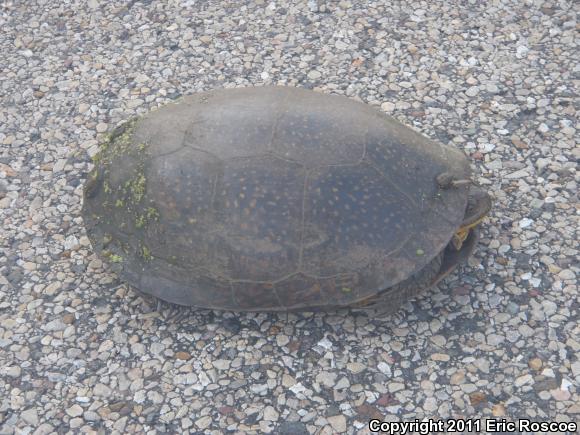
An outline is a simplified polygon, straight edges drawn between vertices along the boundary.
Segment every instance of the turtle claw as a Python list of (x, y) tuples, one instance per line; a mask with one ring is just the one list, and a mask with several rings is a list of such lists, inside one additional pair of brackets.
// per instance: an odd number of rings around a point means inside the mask
[(176, 323), (181, 321), (188, 315), (189, 311), (188, 307), (170, 303), (158, 298), (156, 298), (141, 291), (137, 288), (132, 286), (127, 286), (132, 290), (140, 297), (150, 310), (149, 312), (156, 312), (159, 316), (162, 319), (166, 322), (171, 322)]
[(394, 307), (391, 303), (380, 301), (367, 307), (352, 309), (353, 313), (366, 313), (370, 317), (378, 319), (389, 317), (393, 315), (399, 311), (399, 307)]
[(174, 323), (178, 323), (185, 319), (189, 314), (191, 312), (190, 307), (184, 306), (162, 301), (162, 305), (166, 305), (167, 309), (163, 312), (159, 309), (158, 312), (165, 322)]
[(182, 307), (178, 306), (172, 306), (168, 308), (167, 316), (167, 320), (170, 321), (174, 321), (182, 315), (183, 313)]
[(180, 307), (180, 308), (175, 314), (171, 320), (173, 323), (177, 323), (180, 322), (186, 318), (189, 311), (184, 308), (185, 307)]

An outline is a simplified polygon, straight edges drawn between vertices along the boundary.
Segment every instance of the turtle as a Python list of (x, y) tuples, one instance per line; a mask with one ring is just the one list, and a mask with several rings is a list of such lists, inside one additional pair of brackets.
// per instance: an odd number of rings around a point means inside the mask
[(190, 95), (120, 125), (102, 143), (84, 187), (83, 218), (93, 249), (133, 288), (167, 302), (206, 309), (238, 311), (319, 311), (346, 308), (391, 313), (419, 292), (435, 285), (471, 255), (478, 238), (478, 225), (491, 209), (490, 195), (472, 182), (469, 160), (461, 150), (431, 140), (367, 104), (347, 97), (294, 87), (266, 86), (214, 90)]

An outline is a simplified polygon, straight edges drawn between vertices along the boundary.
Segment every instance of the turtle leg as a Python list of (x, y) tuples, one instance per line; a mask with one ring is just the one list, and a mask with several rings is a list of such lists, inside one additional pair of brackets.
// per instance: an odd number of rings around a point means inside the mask
[(452, 243), (449, 244), (444, 251), (443, 261), (439, 272), (433, 281), (430, 286), (434, 286), (455, 270), (459, 264), (466, 262), (473, 252), (479, 238), (479, 228), (472, 228), (469, 232), (466, 239), (462, 243), (461, 247), (458, 251)]
[(128, 285), (130, 289), (141, 297), (147, 306), (153, 311), (157, 312), (162, 319), (167, 322), (171, 321), (174, 322), (178, 322), (187, 316), (191, 312), (190, 307), (188, 307), (164, 301), (161, 299), (143, 292), (136, 287)]
[(373, 297), (367, 299), (359, 303), (352, 309), (354, 312), (361, 311), (365, 311), (374, 317), (381, 317), (390, 315), (396, 313), (402, 304), (413, 298), (423, 291), (436, 285), (457, 268), (459, 264), (466, 261), (472, 253), (479, 237), (479, 233), (477, 228), (471, 229), (460, 250), (457, 250), (451, 242), (442, 253), (439, 254), (421, 270), (409, 278), (392, 287), (387, 289)]
[(433, 287), (457, 268), (459, 264), (466, 261), (472, 253), (479, 237), (478, 225), (489, 212), (492, 204), (490, 196), (483, 190), (476, 188), (470, 190), (464, 219), (461, 226), (445, 249), (421, 270), (409, 278), (392, 287), (387, 289), (372, 297), (359, 302), (353, 307), (354, 311), (369, 311), (378, 316), (384, 316), (396, 312), (403, 303), (414, 297), (423, 290)]
[(401, 305), (417, 295), (422, 291), (430, 287), (439, 274), (443, 260), (444, 254), (442, 251), (421, 270), (405, 280), (371, 297), (357, 303), (351, 307), (351, 311), (356, 312), (364, 311), (375, 317), (381, 317), (390, 315), (398, 311)]

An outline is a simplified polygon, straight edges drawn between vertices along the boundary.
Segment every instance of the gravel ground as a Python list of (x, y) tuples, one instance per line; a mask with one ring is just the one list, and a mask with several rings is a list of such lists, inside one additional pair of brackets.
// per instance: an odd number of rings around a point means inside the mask
[[(0, 434), (97, 433), (366, 433), (369, 418), (404, 421), (434, 417), (496, 417), (578, 421), (580, 413), (580, 339), (578, 289), (578, 184), (577, 105), (578, 5), (570, 1), (467, 1), (462, 8), (449, 1), (202, 1), (82, 1), (31, 0), (1, 3), (0, 62), (0, 415)], [(188, 93), (215, 88), (266, 84), (302, 86), (362, 99), (429, 136), (463, 149), (470, 155), (480, 184), (492, 191), (497, 205), (484, 226), (482, 242), (469, 264), (391, 318), (376, 319), (339, 313), (291, 315), (240, 314), (185, 310), (181, 320), (165, 319), (171, 310), (165, 305), (160, 310), (123, 285), (92, 252), (80, 218), (82, 185), (101, 135), (122, 121)]]

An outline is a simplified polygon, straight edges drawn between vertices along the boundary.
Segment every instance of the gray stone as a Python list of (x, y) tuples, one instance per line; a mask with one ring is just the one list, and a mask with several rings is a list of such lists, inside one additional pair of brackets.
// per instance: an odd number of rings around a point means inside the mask
[(277, 421), (279, 417), (279, 413), (271, 406), (266, 406), (263, 412), (263, 416), (264, 420), (273, 422)]
[(97, 383), (93, 388), (93, 394), (97, 396), (104, 397), (109, 397), (112, 391), (109, 387), (101, 383)]
[(21, 412), (20, 416), (26, 423), (34, 427), (38, 426), (39, 420), (38, 413), (36, 408), (30, 408)]
[(320, 78), (321, 77), (321, 73), (320, 72), (316, 70), (313, 70), (308, 73), (308, 78), (312, 80), (316, 80)]
[(66, 412), (69, 416), (73, 417), (77, 417), (83, 415), (83, 408), (77, 404), (74, 404), (66, 410)]
[(578, 360), (571, 364), (571, 368), (573, 376), (577, 378), (579, 378), (580, 376), (580, 360)]
[(9, 376), (7, 377), (15, 378), (20, 377), (22, 371), (20, 366), (8, 366), (4, 367), (2, 371), (4, 375)]
[(217, 360), (212, 363), (215, 368), (219, 370), (228, 370), (230, 366), (230, 361), (228, 360)]
[(466, 90), (466, 95), (470, 97), (474, 97), (479, 93), (479, 89), (477, 86), (473, 86)]
[(203, 416), (195, 421), (195, 425), (200, 429), (202, 430), (206, 429), (210, 426), (212, 422), (212, 418), (209, 416)]
[(327, 417), (328, 422), (332, 426), (333, 430), (339, 433), (345, 433), (347, 428), (346, 424), (346, 420), (345, 416), (341, 415), (334, 415), (336, 416)]

